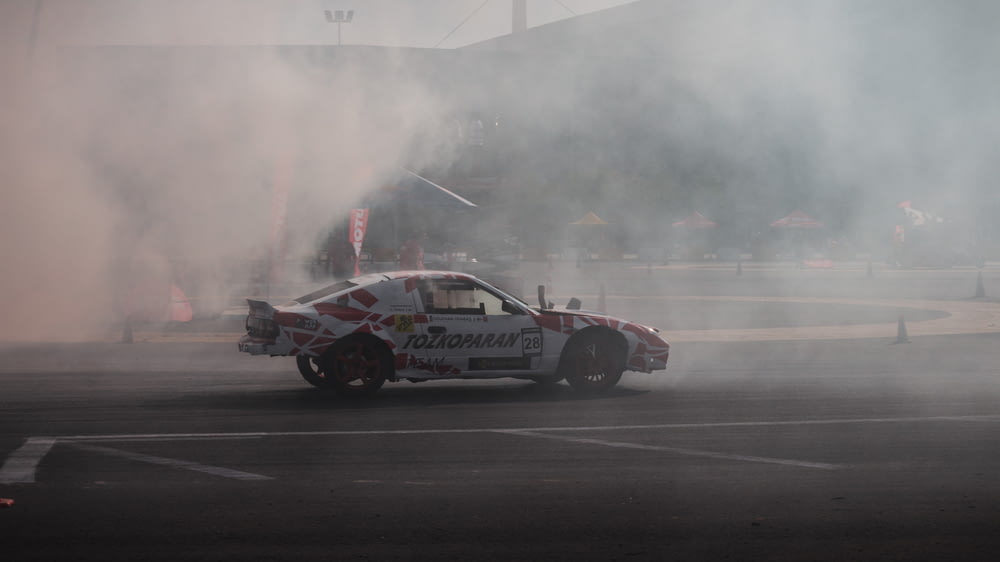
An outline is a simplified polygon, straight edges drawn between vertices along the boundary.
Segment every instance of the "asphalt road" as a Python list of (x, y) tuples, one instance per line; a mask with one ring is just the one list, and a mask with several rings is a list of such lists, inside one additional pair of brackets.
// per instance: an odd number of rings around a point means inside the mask
[[(578, 282), (582, 290), (600, 280), (610, 312), (657, 316), (652, 297), (765, 297), (783, 305), (773, 314), (705, 299), (706, 309), (687, 304), (692, 323), (680, 323), (667, 372), (630, 375), (609, 395), (583, 400), (564, 385), (547, 389), (522, 381), (401, 383), (387, 385), (372, 401), (348, 402), (313, 390), (300, 380), (291, 359), (241, 356), (230, 341), (187, 342), (153, 337), (130, 344), (0, 345), (0, 496), (15, 503), (0, 510), (3, 560), (569, 560), (761, 559), (774, 560), (993, 560), (1000, 545), (1000, 393), (998, 333), (990, 323), (998, 303), (962, 296), (972, 289), (967, 271), (915, 272), (876, 291), (861, 272), (746, 272), (738, 279), (723, 269), (619, 272)], [(896, 344), (897, 300), (941, 303), (910, 322), (910, 343)], [(846, 326), (859, 336), (845, 339), (794, 339), (801, 331)], [(979, 309), (985, 316), (959, 315), (967, 333), (942, 335), (957, 324), (949, 306)], [(646, 277), (691, 275), (691, 281), (664, 280), (653, 292)], [(795, 313), (796, 301), (831, 298)], [(861, 299), (860, 310), (833, 303), (845, 299)], [(785, 279), (785, 291), (775, 291), (774, 278)]]

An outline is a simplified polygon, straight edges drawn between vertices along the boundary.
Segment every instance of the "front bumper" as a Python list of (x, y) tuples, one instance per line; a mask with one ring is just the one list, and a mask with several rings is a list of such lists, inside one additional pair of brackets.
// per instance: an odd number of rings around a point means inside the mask
[(665, 354), (664, 356), (651, 358), (649, 362), (649, 366), (650, 372), (660, 370), (666, 369), (667, 363), (667, 357)]
[(666, 369), (668, 353), (662, 353), (654, 355), (634, 355), (628, 363), (627, 370), (645, 373), (651, 373), (655, 371)]

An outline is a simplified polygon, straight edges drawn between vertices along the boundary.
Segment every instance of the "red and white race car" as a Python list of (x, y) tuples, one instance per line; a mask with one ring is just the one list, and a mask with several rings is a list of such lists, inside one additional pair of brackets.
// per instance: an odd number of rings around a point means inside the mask
[(591, 312), (535, 307), (473, 276), (462, 273), (438, 271), (403, 271), (366, 275), (331, 285), (278, 307), (248, 298), (247, 334), (239, 341), (239, 350), (253, 355), (296, 356), (301, 375), (314, 386), (333, 389), (343, 395), (367, 395), (376, 392), (385, 381), (515, 377), (543, 383), (555, 383), (565, 378), (574, 389), (585, 392), (605, 391), (617, 384), (624, 370), (647, 372), (665, 369), (670, 347), (656, 329)]

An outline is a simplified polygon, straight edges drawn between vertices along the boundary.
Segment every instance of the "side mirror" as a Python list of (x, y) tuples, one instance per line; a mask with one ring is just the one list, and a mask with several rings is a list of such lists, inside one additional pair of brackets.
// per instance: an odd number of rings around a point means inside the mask
[(566, 307), (569, 310), (580, 310), (582, 304), (579, 298), (572, 297), (569, 301)]
[(547, 308), (546, 304), (545, 293), (545, 285), (537, 285), (538, 296), (538, 300), (541, 308), (543, 309)]

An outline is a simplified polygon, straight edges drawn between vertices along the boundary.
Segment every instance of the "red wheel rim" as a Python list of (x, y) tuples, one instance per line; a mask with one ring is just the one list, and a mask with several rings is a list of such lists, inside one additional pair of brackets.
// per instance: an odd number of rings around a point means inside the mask
[(357, 343), (346, 346), (336, 358), (337, 366), (337, 378), (345, 386), (358, 389), (364, 389), (379, 379), (381, 365), (377, 354), (374, 349), (362, 343)]

